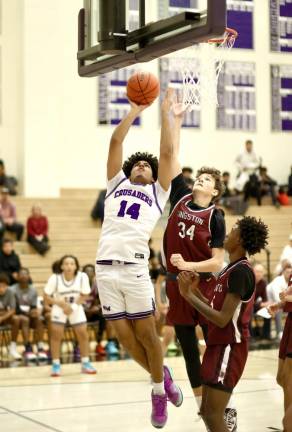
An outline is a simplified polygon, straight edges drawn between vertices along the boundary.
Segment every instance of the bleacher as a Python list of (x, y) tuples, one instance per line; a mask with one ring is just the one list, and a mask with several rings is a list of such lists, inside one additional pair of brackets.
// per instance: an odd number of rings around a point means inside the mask
[[(15, 251), (20, 254), (22, 265), (29, 267), (34, 282), (40, 293), (51, 273), (51, 264), (63, 255), (69, 253), (77, 256), (81, 265), (95, 262), (96, 249), (100, 231), (100, 225), (92, 221), (89, 214), (99, 192), (93, 189), (62, 189), (60, 198), (52, 199), (38, 199), (19, 197), (12, 197), (17, 207), (18, 218), (21, 222), (25, 223), (33, 204), (40, 203), (43, 209), (44, 214), (48, 216), (49, 222), (49, 236), (51, 244), (51, 250), (43, 257), (39, 256), (26, 241), (15, 242)], [(271, 270), (275, 268), (282, 250), (287, 243), (289, 234), (291, 233), (292, 211), (291, 207), (282, 207), (278, 209), (265, 203), (261, 207), (251, 205), (246, 214), (260, 217), (268, 224), (270, 231), (269, 249), (271, 253)], [(153, 233), (153, 246), (155, 250), (159, 250), (166, 219), (165, 217), (156, 227)], [(226, 214), (227, 231), (239, 217)], [(254, 258), (265, 263), (267, 253), (263, 252)]]

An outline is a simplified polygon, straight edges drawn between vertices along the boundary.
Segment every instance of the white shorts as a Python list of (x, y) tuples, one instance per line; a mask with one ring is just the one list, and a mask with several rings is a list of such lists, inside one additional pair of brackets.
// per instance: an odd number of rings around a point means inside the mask
[(96, 274), (98, 291), (102, 307), (102, 313), (106, 319), (115, 320), (125, 318), (132, 320), (135, 319), (141, 319), (146, 317), (152, 315), (155, 309), (154, 292), (154, 288), (150, 278), (148, 266), (139, 264), (117, 265), (106, 265), (96, 264)]
[(63, 310), (62, 308), (55, 304), (52, 306), (51, 317), (51, 322), (53, 323), (62, 324), (66, 324), (67, 320), (69, 321), (70, 325), (74, 326), (88, 322), (87, 321), (86, 316), (82, 305), (78, 305), (78, 306), (70, 315), (66, 315)]

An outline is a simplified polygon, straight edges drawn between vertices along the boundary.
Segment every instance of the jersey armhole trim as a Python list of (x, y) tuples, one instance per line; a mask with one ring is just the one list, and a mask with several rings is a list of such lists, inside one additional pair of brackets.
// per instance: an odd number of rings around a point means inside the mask
[(106, 200), (119, 186), (119, 185), (127, 179), (127, 177), (124, 177), (112, 190), (112, 191), (108, 193), (105, 197)]
[(155, 183), (152, 183), (153, 194), (154, 196), (155, 202), (157, 206), (160, 213), (161, 214), (162, 214), (162, 210), (161, 207), (160, 207), (158, 202), (156, 190)]

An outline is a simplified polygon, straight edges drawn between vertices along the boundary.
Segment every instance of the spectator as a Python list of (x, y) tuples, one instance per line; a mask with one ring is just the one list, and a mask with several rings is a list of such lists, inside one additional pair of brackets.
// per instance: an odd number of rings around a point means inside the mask
[[(291, 274), (292, 268), (292, 264), (287, 263), (284, 268), (282, 274), (274, 278), (267, 286), (267, 292), (268, 300), (273, 303), (277, 303), (281, 301), (280, 300), (279, 294), (286, 289)], [(276, 335), (278, 339), (281, 339), (282, 333), (282, 310), (279, 310), (275, 315)]]
[(89, 279), (89, 283), (91, 288), (91, 291), (87, 299), (84, 304), (84, 308), (87, 320), (87, 322), (98, 322), (98, 330), (96, 334), (96, 339), (97, 343), (96, 350), (96, 354), (102, 356), (107, 354), (104, 348), (101, 344), (103, 333), (106, 327), (106, 322), (102, 314), (101, 309), (101, 305), (99, 300), (97, 287), (95, 273), (95, 269), (94, 265), (88, 264), (83, 267), (83, 272), (86, 273)]
[(249, 181), (254, 181), (256, 177), (256, 173), (261, 164), (261, 159), (257, 156), (253, 150), (253, 143), (251, 140), (247, 140), (245, 144), (245, 150), (236, 157), (235, 161), (238, 171), (237, 179), (236, 180), (235, 189), (239, 192), (243, 192), (245, 187)]
[(4, 188), (3, 187), (8, 189), (10, 195), (16, 195), (17, 193), (17, 181), (15, 177), (8, 177), (5, 172), (5, 166), (3, 160), (0, 160), (0, 187)]
[(18, 275), (21, 265), (19, 257), (15, 252), (13, 248), (13, 241), (9, 239), (4, 239), (0, 252), (0, 272), (6, 273), (9, 279), (9, 286), (17, 282)]
[(193, 173), (193, 169), (190, 167), (182, 167), (182, 173), (185, 179), (188, 178), (194, 179), (192, 177)]
[(292, 196), (292, 165), (291, 167), (290, 170), (291, 168), (290, 174), (288, 178), (288, 195), (291, 196)]
[(224, 186), (224, 190), (221, 196), (219, 203), (225, 207), (231, 210), (233, 214), (238, 215), (244, 215), (248, 207), (248, 204), (244, 201), (240, 195), (236, 195), (234, 191), (229, 188), (230, 174), (229, 172), (225, 171), (222, 175), (222, 182)]
[(255, 275), (256, 287), (254, 305), (254, 318), (255, 326), (251, 328), (251, 337), (258, 337), (262, 339), (270, 340), (270, 319), (266, 318), (263, 318), (264, 322), (262, 330), (259, 325), (258, 318), (256, 312), (263, 307), (267, 307), (270, 303), (268, 300), (266, 288), (267, 287), (267, 283), (264, 277), (265, 270), (262, 264), (259, 263), (254, 265), (254, 273)]
[(266, 167), (260, 167), (259, 170), (259, 184), (260, 188), (259, 199), (258, 204), (261, 205), (261, 197), (264, 195), (268, 194), (271, 196), (273, 205), (274, 205), (279, 208), (279, 203), (276, 196), (276, 190), (277, 182), (271, 178), (268, 174), (268, 171)]
[(71, 255), (65, 255), (60, 260), (60, 264), (61, 274), (55, 274), (51, 275), (44, 290), (45, 295), (44, 298), (46, 304), (52, 305), (51, 334), (50, 345), (52, 357), (52, 371), (51, 376), (55, 377), (60, 376), (61, 372), (60, 363), (60, 349), (66, 323), (69, 321), (73, 328), (79, 344), (82, 358), (82, 373), (95, 374), (96, 372), (89, 360), (89, 343), (86, 322), (86, 316), (82, 305), (87, 299), (91, 291), (88, 276), (84, 273), (79, 271), (79, 263), (76, 257)]
[(99, 194), (96, 202), (91, 212), (91, 218), (95, 221), (100, 220), (101, 224), (103, 223), (104, 215), (104, 205), (106, 194), (106, 189), (102, 189)]
[[(16, 221), (16, 208), (14, 204), (10, 201), (9, 196), (9, 190), (6, 188), (2, 188), (0, 204), (0, 217), (2, 220), (4, 226), (3, 229), (8, 231), (16, 233), (17, 240), (21, 239), (23, 233), (24, 227), (22, 224)], [(3, 235), (3, 230), (2, 231), (2, 237)]]
[(11, 319), (15, 312), (15, 298), (13, 293), (9, 287), (9, 279), (5, 273), (1, 273), (0, 276), (0, 326), (9, 324), (11, 323)]
[(290, 200), (285, 188), (286, 187), (281, 186), (280, 188), (279, 186), (278, 196), (277, 194), (277, 199), (280, 204), (280, 205), (285, 206), (289, 206), (290, 204)]
[(50, 248), (48, 241), (48, 220), (46, 216), (42, 215), (42, 210), (39, 204), (32, 207), (32, 212), (31, 216), (27, 219), (27, 236), (28, 234), (27, 240), (40, 255), (45, 255)]
[(16, 313), (12, 319), (12, 339), (11, 352), (16, 343), (19, 330), (21, 329), (23, 341), (25, 348), (24, 356), (26, 360), (33, 361), (37, 358), (33, 351), (29, 338), (30, 328), (35, 329), (35, 340), (37, 344), (38, 356), (39, 360), (46, 360), (47, 356), (44, 350), (43, 341), (43, 336), (44, 328), (40, 313), (37, 307), (37, 291), (30, 283), (30, 276), (28, 268), (21, 268), (18, 273), (18, 282), (11, 287), (11, 288), (14, 293), (16, 301)]
[(280, 256), (279, 262), (276, 267), (275, 272), (277, 275), (281, 274), (287, 264), (291, 264), (292, 266), (292, 234), (290, 234), (288, 239), (289, 243), (284, 247)]

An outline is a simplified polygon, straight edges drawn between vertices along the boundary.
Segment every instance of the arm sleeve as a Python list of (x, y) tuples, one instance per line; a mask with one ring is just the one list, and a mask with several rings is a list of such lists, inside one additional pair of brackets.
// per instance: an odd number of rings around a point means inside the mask
[(173, 179), (171, 183), (170, 202), (171, 206), (170, 208), (170, 212), (171, 212), (179, 200), (186, 195), (191, 193), (191, 191), (186, 184), (182, 173), (181, 172), (178, 176)]
[(113, 178), (109, 180), (107, 180), (107, 194), (109, 194), (122, 180), (126, 179), (125, 173), (121, 169)]
[(44, 289), (44, 293), (50, 296), (53, 295), (56, 290), (57, 286), (57, 277), (59, 277), (55, 274), (54, 274), (52, 275), (51, 275)]
[(249, 300), (255, 288), (255, 279), (252, 271), (247, 267), (243, 265), (239, 265), (230, 273), (228, 281), (228, 292), (239, 295), (242, 301), (246, 301)]
[(223, 243), (226, 235), (226, 227), (225, 223), (224, 214), (220, 209), (215, 209), (213, 213), (210, 226), (211, 230), (211, 238), (210, 247), (213, 248), (221, 248), (223, 247)]
[(10, 310), (13, 309), (15, 310), (16, 308), (16, 299), (14, 293), (11, 289), (8, 288), (9, 292), (9, 306)]
[(86, 273), (82, 273), (81, 276), (81, 293), (82, 295), (86, 295), (90, 294), (91, 290), (89, 282), (89, 279)]
[(29, 217), (27, 221), (27, 234), (30, 236), (34, 236), (36, 235), (31, 217)]

